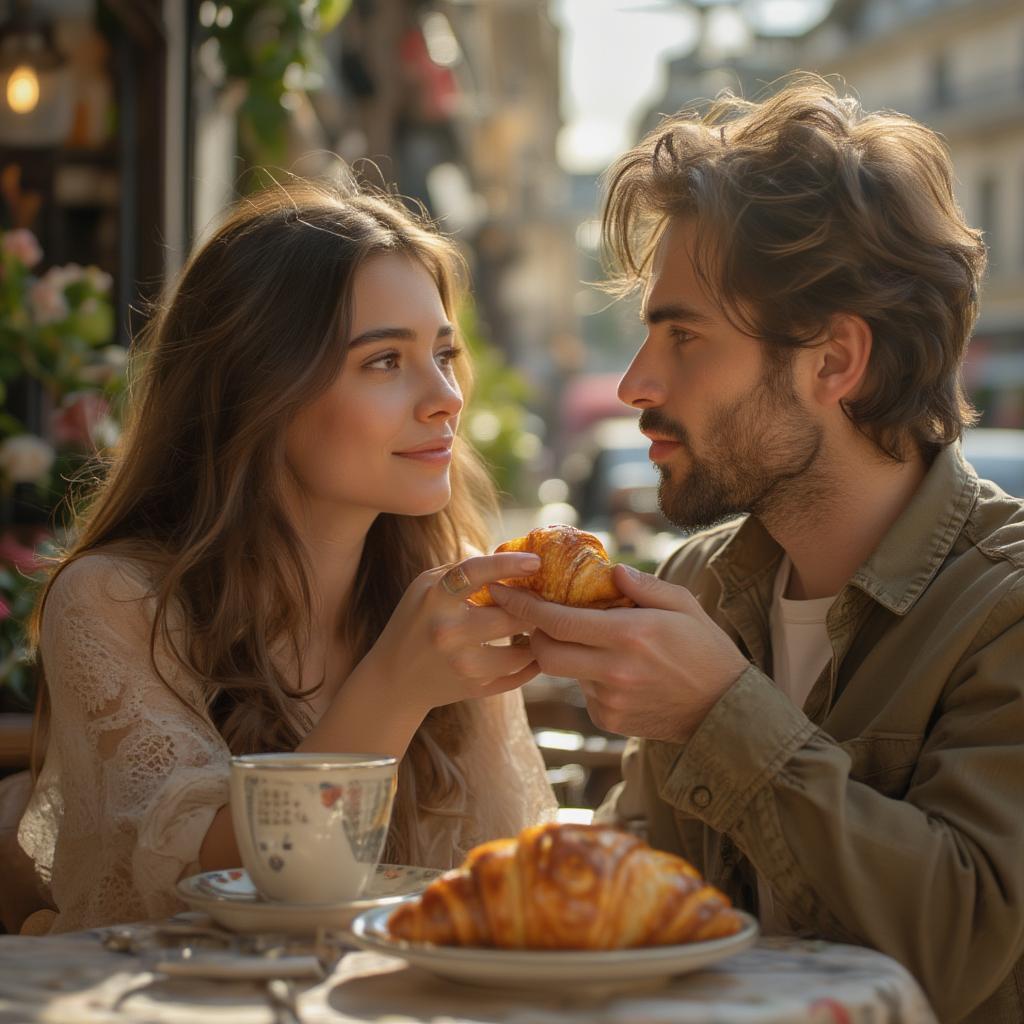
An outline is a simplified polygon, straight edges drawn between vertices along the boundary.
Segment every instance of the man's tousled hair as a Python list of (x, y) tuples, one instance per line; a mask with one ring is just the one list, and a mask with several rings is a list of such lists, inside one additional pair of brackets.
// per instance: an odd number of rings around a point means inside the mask
[(693, 218), (697, 229), (694, 261), (698, 278), (736, 327), (764, 340), (775, 361), (826, 336), (833, 315), (859, 314), (872, 328), (873, 344), (865, 389), (843, 406), (851, 421), (890, 458), (905, 459), (908, 441), (929, 452), (954, 442), (976, 418), (961, 383), (961, 363), (977, 316), (980, 281), (986, 262), (981, 233), (968, 226), (954, 196), (951, 160), (943, 141), (932, 130), (897, 112), (868, 113), (819, 76), (803, 74), (791, 77), (777, 93), (758, 104), (725, 93), (702, 115), (690, 110), (668, 118), (608, 169), (602, 239), (610, 264), (609, 289), (625, 295), (649, 277), (654, 252), (666, 224), (680, 218)]

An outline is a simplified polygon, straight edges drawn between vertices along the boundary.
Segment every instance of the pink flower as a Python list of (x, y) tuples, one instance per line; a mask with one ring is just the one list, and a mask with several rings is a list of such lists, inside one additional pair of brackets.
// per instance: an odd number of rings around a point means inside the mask
[(43, 253), (36, 238), (32, 232), (26, 229), (15, 229), (4, 234), (2, 240), (2, 248), (5, 253), (12, 256), (28, 268), (35, 266), (42, 258)]
[(48, 275), (33, 284), (29, 290), (29, 303), (37, 324), (44, 325), (60, 322), (68, 316), (69, 310), (61, 283), (52, 279)]
[(105, 294), (109, 292), (112, 286), (113, 280), (110, 274), (93, 265), (91, 265), (85, 268), (84, 275), (86, 280), (92, 289), (101, 294)]
[(0, 471), (11, 483), (37, 483), (49, 472), (55, 460), (55, 453), (52, 447), (40, 437), (26, 433), (7, 438), (0, 443)]
[(10, 533), (0, 535), (0, 562), (4, 562), (12, 566), (20, 572), (30, 576), (42, 567), (42, 562), (35, 551), (20, 542)]
[(92, 445), (94, 433), (97, 427), (110, 411), (109, 403), (98, 392), (84, 391), (72, 394), (66, 398), (62, 407), (54, 412), (51, 422), (52, 437), (57, 444), (70, 444), (87, 449)]

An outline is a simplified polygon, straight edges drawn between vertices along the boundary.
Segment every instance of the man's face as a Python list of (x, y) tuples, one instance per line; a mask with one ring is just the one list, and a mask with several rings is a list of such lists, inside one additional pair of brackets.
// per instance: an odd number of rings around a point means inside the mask
[(765, 343), (736, 329), (697, 277), (693, 264), (695, 225), (684, 219), (671, 223), (658, 245), (642, 315), (648, 326), (648, 335), (620, 383), (619, 398), (641, 411), (640, 428), (652, 441), (650, 456), (660, 472), (659, 504), (668, 519), (684, 529), (698, 529), (739, 513), (751, 512), (764, 520), (799, 509), (810, 496), (825, 432), (797, 393), (791, 360), (772, 362)]

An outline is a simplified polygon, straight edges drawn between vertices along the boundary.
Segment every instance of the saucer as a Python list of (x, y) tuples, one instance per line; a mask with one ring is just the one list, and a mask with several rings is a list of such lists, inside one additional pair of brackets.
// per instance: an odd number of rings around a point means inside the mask
[(542, 989), (562, 991), (573, 985), (601, 986), (613, 989), (645, 986), (700, 969), (753, 946), (760, 929), (755, 918), (740, 911), (744, 926), (735, 934), (724, 938), (683, 944), (599, 951), (557, 950), (509, 950), (492, 948), (444, 946), (395, 940), (387, 932), (387, 920), (394, 908), (382, 905), (361, 914), (353, 921), (351, 930), (355, 942), (363, 948), (397, 957), (443, 978), (479, 986), (519, 989), (523, 991)]
[(266, 900), (254, 886), (247, 872), (241, 868), (207, 872), (187, 877), (177, 884), (178, 896), (193, 910), (207, 914), (223, 927), (236, 932), (281, 932), (291, 934), (311, 934), (319, 928), (347, 929), (355, 917), (371, 909), (391, 910), (396, 904), (418, 893), (443, 872), (436, 869), (400, 865), (380, 864), (369, 881), (366, 891), (359, 899), (337, 903), (301, 904)]

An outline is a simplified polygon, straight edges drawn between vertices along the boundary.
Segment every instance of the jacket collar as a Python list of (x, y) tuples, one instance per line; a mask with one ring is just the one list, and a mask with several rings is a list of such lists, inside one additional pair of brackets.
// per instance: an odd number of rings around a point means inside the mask
[(980, 486), (973, 469), (964, 461), (959, 443), (940, 450), (921, 484), (904, 511), (886, 534), (877, 548), (849, 581), (896, 615), (906, 615), (931, 581), (950, 552), (977, 501)]
[[(973, 470), (963, 459), (959, 443), (940, 450), (911, 500), (875, 550), (853, 575), (849, 583), (895, 614), (906, 614), (926, 588), (949, 553), (975, 505), (979, 491), (978, 480)], [(722, 584), (723, 601), (729, 602), (742, 591), (757, 585), (763, 587), (772, 579), (782, 557), (782, 549), (756, 517), (747, 516), (731, 538), (708, 563)]]

